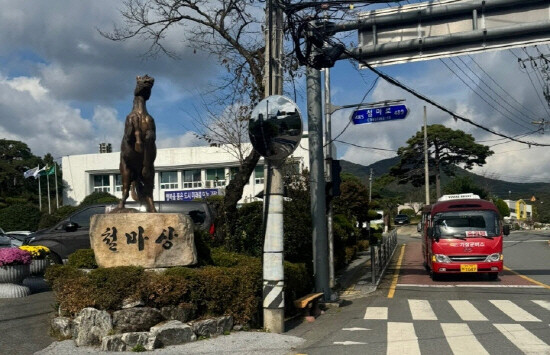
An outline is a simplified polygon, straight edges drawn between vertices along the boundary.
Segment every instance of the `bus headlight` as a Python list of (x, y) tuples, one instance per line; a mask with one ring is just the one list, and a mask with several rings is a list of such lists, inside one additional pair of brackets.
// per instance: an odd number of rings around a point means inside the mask
[(485, 258), (485, 262), (496, 262), (500, 260), (501, 260), (501, 254), (499, 253), (495, 253), (488, 255), (486, 259)]
[(441, 263), (450, 263), (451, 261), (449, 257), (443, 254), (435, 254), (433, 259), (436, 259), (432, 261), (435, 261)]

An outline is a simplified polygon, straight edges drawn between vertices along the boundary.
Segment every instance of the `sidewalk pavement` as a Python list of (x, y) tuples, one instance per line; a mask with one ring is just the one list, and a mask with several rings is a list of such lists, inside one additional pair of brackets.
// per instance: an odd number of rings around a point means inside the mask
[[(285, 334), (275, 334), (263, 332), (249, 332), (239, 331), (223, 336), (155, 350), (154, 354), (241, 354), (245, 355), (252, 354), (272, 355), (295, 354), (294, 349), (306, 341), (303, 338)], [(372, 284), (370, 270), (370, 251), (359, 252), (357, 258), (335, 276), (341, 299), (346, 300), (365, 296), (377, 289)], [(93, 347), (75, 347), (73, 339), (59, 342), (55, 342), (46, 348), (35, 353), (35, 355), (64, 355), (97, 354), (114, 354), (114, 352), (102, 352)], [(305, 321), (300, 318), (286, 320), (285, 325), (287, 329), (293, 328), (293, 333), (299, 333), (299, 326)], [(117, 352), (117, 354), (135, 354), (132, 352)]]

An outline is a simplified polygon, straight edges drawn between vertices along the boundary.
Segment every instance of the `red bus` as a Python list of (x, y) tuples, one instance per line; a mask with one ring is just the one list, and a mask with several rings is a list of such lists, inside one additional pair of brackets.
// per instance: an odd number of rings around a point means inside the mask
[(503, 267), (503, 236), (509, 234), (509, 227), (503, 224), (497, 208), (493, 203), (481, 199), (475, 194), (459, 194), (457, 195), (444, 195), (435, 204), (426, 207), (423, 213), (423, 249), (425, 265), (429, 268), (431, 277), (436, 280), (440, 274), (459, 273), (487, 273), (490, 280), (496, 280)]

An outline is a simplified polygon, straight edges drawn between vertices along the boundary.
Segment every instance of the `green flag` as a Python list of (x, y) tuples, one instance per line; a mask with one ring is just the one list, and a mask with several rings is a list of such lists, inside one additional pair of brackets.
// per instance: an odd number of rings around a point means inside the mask
[(55, 165), (50, 166), (52, 167), (47, 167), (42, 171), (40, 173), (41, 176), (47, 176), (55, 174)]

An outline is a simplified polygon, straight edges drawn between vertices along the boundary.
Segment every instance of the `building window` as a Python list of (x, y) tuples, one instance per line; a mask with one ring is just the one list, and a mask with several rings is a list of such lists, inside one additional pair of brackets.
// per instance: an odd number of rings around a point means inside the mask
[(160, 186), (161, 189), (174, 189), (178, 188), (178, 184), (177, 173), (176, 171), (169, 171), (165, 172), (160, 172), (160, 177), (161, 181)]
[(201, 174), (201, 170), (199, 169), (195, 169), (193, 170), (184, 170), (183, 173), (183, 188), (198, 188), (202, 187)]
[(239, 167), (231, 167), (230, 170), (230, 180), (233, 180), (238, 172), (239, 171)]
[(254, 171), (255, 183), (256, 184), (263, 184), (264, 182), (264, 166), (262, 165), (258, 166), (256, 166)]
[(225, 186), (225, 169), (223, 168), (220, 168), (216, 169), (207, 169), (206, 172), (206, 187), (214, 187)]
[(122, 179), (121, 174), (116, 174), (115, 177), (115, 192), (121, 192), (122, 190)]
[(110, 186), (109, 175), (94, 175), (93, 178), (93, 186), (94, 192), (110, 192)]

